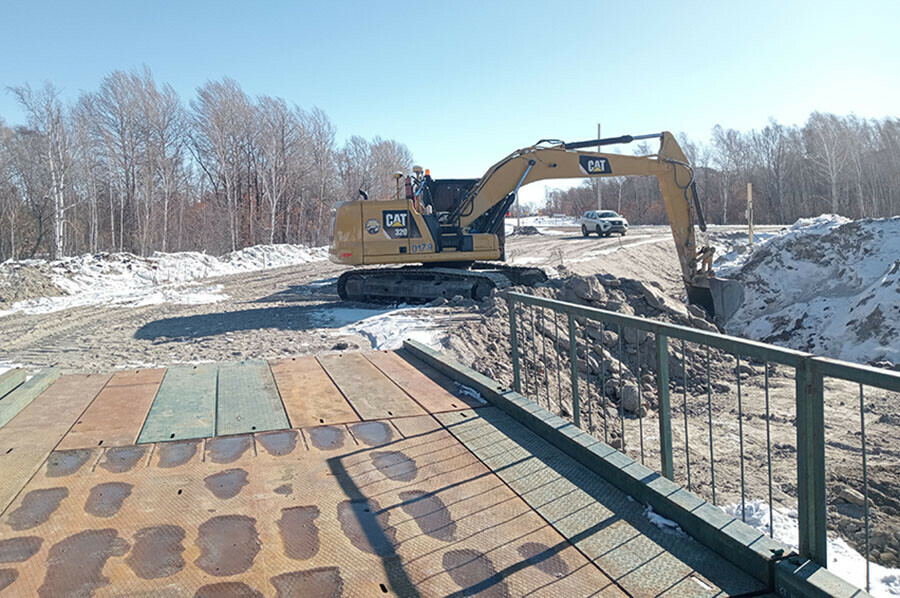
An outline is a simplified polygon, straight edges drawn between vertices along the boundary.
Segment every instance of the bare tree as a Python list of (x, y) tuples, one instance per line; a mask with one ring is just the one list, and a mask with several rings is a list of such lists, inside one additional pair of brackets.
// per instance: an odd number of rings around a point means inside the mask
[(53, 236), (52, 257), (59, 257), (65, 254), (64, 243), (66, 206), (66, 195), (69, 183), (68, 176), (71, 164), (69, 153), (69, 142), (58, 91), (52, 84), (46, 83), (42, 89), (36, 91), (27, 85), (10, 88), (27, 114), (30, 126), (40, 136), (42, 144), (42, 157), (46, 164), (49, 175), (47, 183), (47, 193), (51, 199), (53, 208)]

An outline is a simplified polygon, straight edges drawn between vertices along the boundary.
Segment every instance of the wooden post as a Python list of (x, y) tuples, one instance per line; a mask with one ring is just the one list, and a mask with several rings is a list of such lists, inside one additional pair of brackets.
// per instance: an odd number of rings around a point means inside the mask
[(752, 246), (754, 242), (753, 227), (753, 214), (752, 191), (752, 183), (747, 182), (747, 216), (749, 231), (749, 244)]

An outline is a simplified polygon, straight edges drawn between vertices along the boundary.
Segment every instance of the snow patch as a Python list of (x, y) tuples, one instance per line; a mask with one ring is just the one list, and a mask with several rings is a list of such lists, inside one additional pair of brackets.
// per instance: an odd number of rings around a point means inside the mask
[(506, 235), (510, 235), (517, 226), (533, 226), (542, 234), (558, 235), (571, 234), (565, 231), (547, 230), (556, 227), (574, 227), (580, 225), (580, 219), (574, 217), (564, 216), (559, 217), (543, 216), (530, 216), (519, 218), (506, 218), (504, 222)]
[(687, 535), (680, 527), (677, 523), (664, 517), (653, 511), (651, 506), (647, 505), (644, 510), (644, 516), (654, 525), (663, 531), (669, 533), (683, 537), (688, 537)]
[(25, 368), (22, 364), (7, 362), (0, 362), (0, 375), (1, 375), (8, 371), (19, 368)]
[(31, 268), (49, 276), (55, 285), (67, 293), (57, 297), (43, 297), (17, 302), (8, 309), (0, 312), (0, 318), (20, 311), (29, 314), (48, 313), (70, 308), (100, 304), (109, 306), (132, 307), (165, 303), (199, 304), (216, 302), (225, 299), (221, 285), (199, 286), (197, 282), (208, 278), (327, 260), (327, 247), (311, 248), (299, 245), (261, 245), (243, 249), (218, 257), (198, 252), (156, 253), (146, 258), (129, 253), (109, 253), (85, 254), (49, 262), (44, 260), (32, 260), (0, 263), (0, 268)]
[(414, 340), (436, 349), (441, 346), (445, 333), (429, 318), (423, 317), (421, 309), (403, 306), (391, 309), (345, 308), (325, 309), (311, 313), (311, 317), (317, 325), (337, 328), (336, 334), (356, 333), (367, 338), (374, 350), (391, 350), (401, 348), (404, 340)]
[[(865, 558), (848, 545), (842, 538), (832, 538), (827, 538), (828, 570), (848, 582), (861, 588), (865, 588)], [(773, 537), (795, 551), (799, 548), (798, 515), (796, 510), (776, 508), (771, 512), (774, 531)], [(886, 598), (900, 596), (900, 569), (884, 567), (870, 562), (870, 592), (873, 596)], [(770, 511), (767, 502), (760, 500), (747, 501), (745, 512), (746, 523), (759, 531), (768, 535)], [(741, 519), (741, 504), (733, 504), (723, 508), (729, 515)]]
[(459, 394), (466, 396), (475, 400), (482, 404), (487, 404), (487, 402), (482, 396), (480, 392), (470, 387), (465, 385), (455, 381)]

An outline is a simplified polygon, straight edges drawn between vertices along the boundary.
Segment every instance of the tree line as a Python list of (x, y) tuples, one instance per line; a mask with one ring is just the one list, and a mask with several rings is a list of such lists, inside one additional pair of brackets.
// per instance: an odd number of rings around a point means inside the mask
[(410, 172), (413, 154), (399, 141), (352, 136), (338, 148), (335, 127), (323, 109), (292, 106), (283, 99), (264, 95), (253, 99), (231, 78), (206, 82), (186, 105), (170, 85), (157, 83), (148, 68), (130, 72), (116, 71), (103, 78), (97, 90), (82, 93), (73, 103), (63, 103), (59, 90), (49, 83), (36, 89), (26, 85), (9, 88), (27, 115), (26, 125), (0, 127), (0, 260), (48, 256), (53, 258), (85, 252), (128, 251), (143, 255), (157, 251), (198, 250), (221, 253), (260, 243), (301, 243), (319, 245), (329, 241), (332, 208), (337, 202), (355, 198), (361, 188), (377, 199), (393, 192), (393, 171)]
[[(772, 119), (764, 129), (746, 132), (715, 126), (709, 141), (704, 143), (679, 135), (679, 141), (692, 166), (706, 221), (717, 224), (746, 223), (747, 183), (752, 183), (754, 222), (769, 224), (783, 224), (823, 213), (835, 213), (851, 218), (888, 217), (900, 214), (900, 118), (871, 119), (814, 112), (802, 126), (786, 126)], [(604, 209), (617, 210), (633, 223), (662, 224), (668, 222), (655, 177), (614, 177), (604, 179), (585, 180), (581, 185), (567, 190), (548, 190), (544, 211), (575, 216), (596, 208), (599, 184)], [(657, 149), (645, 143), (636, 147), (635, 155), (653, 154)]]

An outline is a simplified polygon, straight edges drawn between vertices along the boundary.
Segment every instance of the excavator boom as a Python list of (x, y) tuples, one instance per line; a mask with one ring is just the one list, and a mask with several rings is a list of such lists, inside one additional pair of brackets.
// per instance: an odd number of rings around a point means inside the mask
[[(386, 201), (356, 201), (343, 204), (337, 210), (331, 260), (354, 265), (377, 264), (419, 264), (466, 265), (483, 260), (503, 260), (505, 256), (503, 219), (521, 186), (541, 180), (622, 176), (657, 176), (672, 233), (689, 302), (700, 305), (723, 323), (742, 302), (742, 289), (736, 283), (715, 278), (711, 265), (713, 248), (699, 246), (694, 229), (695, 218), (703, 232), (706, 228), (693, 179), (693, 171), (672, 133), (664, 132), (651, 135), (629, 136), (572, 143), (549, 140), (515, 151), (492, 166), (479, 180), (432, 180), (428, 175), (412, 180), (405, 198)], [(411, 270), (401, 269), (406, 275), (347, 273), (340, 289), (349, 298), (367, 298), (362, 290), (378, 277), (381, 282), (380, 298), (385, 292), (385, 281), (397, 291), (397, 301), (447, 295), (441, 290), (440, 273), (427, 278), (429, 289), (419, 292), (422, 282), (407, 284)], [(658, 153), (645, 156), (630, 156), (582, 149), (657, 137), (661, 143)], [(465, 276), (457, 271), (452, 293), (466, 287)], [(484, 271), (480, 271), (481, 280), (473, 281), (472, 297), (477, 298), (476, 286), (484, 290)], [(351, 280), (354, 293), (347, 292), (347, 283)]]

